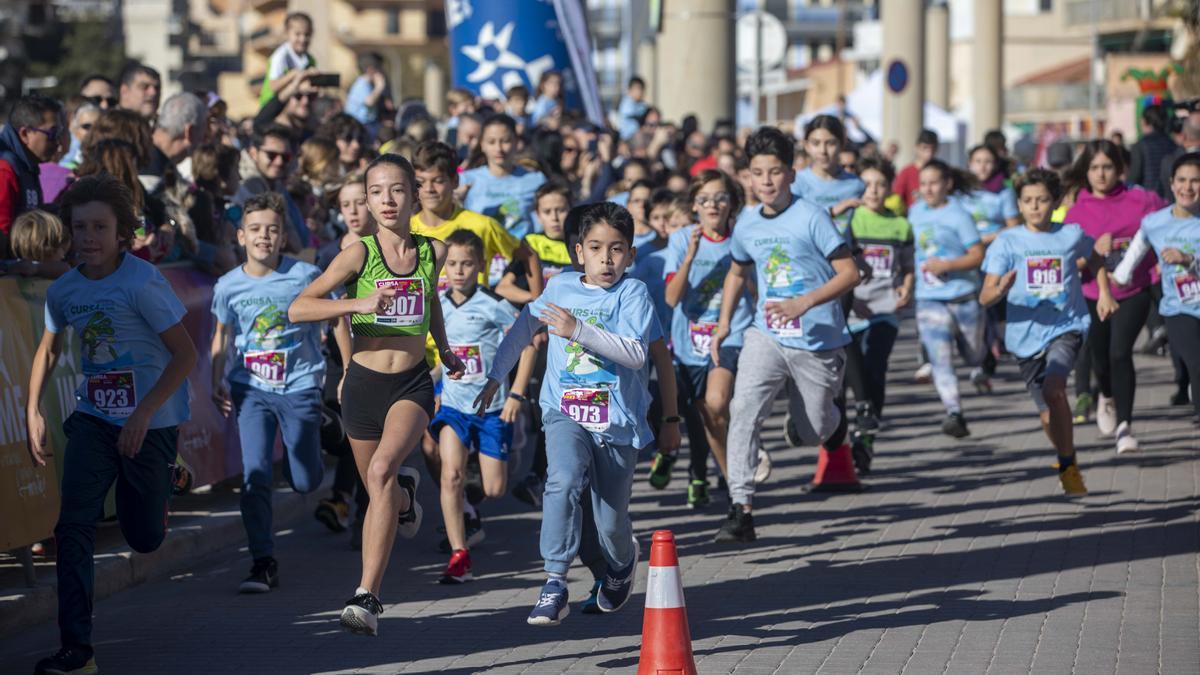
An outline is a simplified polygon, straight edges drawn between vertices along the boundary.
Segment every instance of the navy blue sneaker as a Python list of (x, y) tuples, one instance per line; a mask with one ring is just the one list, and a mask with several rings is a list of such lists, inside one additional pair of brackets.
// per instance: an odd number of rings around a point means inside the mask
[(635, 581), (638, 562), (640, 555), (640, 547), (635, 537), (633, 541), (634, 549), (634, 555), (633, 560), (625, 570), (614, 571), (609, 567), (604, 579), (597, 598), (597, 606), (603, 612), (614, 612), (620, 609), (629, 599)]
[(542, 589), (538, 599), (527, 620), (527, 624), (541, 626), (552, 626), (557, 625), (569, 614), (568, 593), (565, 582), (549, 580)]
[(598, 606), (598, 593), (604, 581), (598, 579), (594, 583), (588, 598), (581, 603), (581, 610), (583, 614), (600, 614), (601, 612)]

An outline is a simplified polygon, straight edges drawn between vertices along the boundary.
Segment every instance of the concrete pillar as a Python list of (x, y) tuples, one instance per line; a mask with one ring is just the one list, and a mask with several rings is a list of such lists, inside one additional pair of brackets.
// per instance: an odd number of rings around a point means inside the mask
[(430, 57), (426, 61), (424, 70), (423, 97), (427, 108), (431, 114), (438, 118), (442, 117), (445, 113), (446, 77), (444, 70), (434, 58)]
[(949, 83), (950, 79), (949, 24), (949, 8), (945, 2), (939, 1), (928, 6), (926, 18), (926, 96), (928, 101), (944, 109), (948, 109), (950, 100)]
[(1003, 75), (1002, 71), (1003, 27), (1003, 0), (975, 0), (974, 5), (974, 39), (972, 49), (972, 89), (973, 111), (970, 136), (968, 145), (981, 142), (983, 135), (989, 130), (999, 128), (1003, 118)]
[(652, 102), (662, 111), (666, 119), (679, 123), (686, 114), (696, 114), (702, 131), (709, 132), (718, 119), (733, 119), (735, 94), (734, 0), (663, 0), (663, 29), (658, 39), (658, 77), (656, 97)]
[(644, 100), (654, 103), (658, 103), (658, 73), (657, 46), (652, 39), (645, 39), (637, 46), (636, 51), (639, 73), (646, 82), (646, 88)]
[(883, 121), (884, 143), (896, 142), (899, 148), (896, 166), (903, 166), (912, 160), (915, 141), (923, 126), (923, 107), (925, 99), (925, 30), (926, 26), (924, 3), (910, 0), (879, 0), (882, 25), (882, 63), (884, 70)]

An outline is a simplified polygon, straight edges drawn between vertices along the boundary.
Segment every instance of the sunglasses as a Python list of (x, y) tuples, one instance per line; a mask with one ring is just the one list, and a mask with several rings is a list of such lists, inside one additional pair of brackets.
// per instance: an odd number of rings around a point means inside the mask
[(46, 136), (50, 142), (56, 142), (62, 130), (62, 127), (55, 127), (49, 130), (36, 127), (28, 127), (29, 130), (38, 132)]
[(293, 156), (290, 152), (281, 152), (266, 150), (262, 150), (262, 151), (272, 163), (278, 160), (282, 159), (284, 163), (290, 163)]
[(101, 107), (113, 108), (117, 107), (119, 100), (114, 97), (96, 96), (84, 97), (84, 100), (94, 105)]
[(311, 93), (297, 93), (293, 98), (300, 100), (307, 101), (311, 101), (317, 98), (317, 94)]
[(84, 123), (79, 125), (80, 128), (85, 131), (90, 131), (93, 125), (93, 123)]
[(580, 148), (573, 146), (564, 146), (563, 151), (564, 154), (569, 153), (578, 153)]

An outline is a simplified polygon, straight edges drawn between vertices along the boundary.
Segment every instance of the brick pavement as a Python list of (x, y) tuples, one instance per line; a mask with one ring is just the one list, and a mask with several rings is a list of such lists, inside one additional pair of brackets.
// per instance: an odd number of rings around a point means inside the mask
[[(677, 535), (697, 664), (704, 673), (1200, 673), (1200, 526), (1197, 515), (1200, 455), (1188, 408), (1169, 408), (1170, 370), (1166, 360), (1138, 356), (1140, 382), (1135, 426), (1146, 452), (1119, 459), (1091, 424), (1076, 429), (1089, 496), (1079, 501), (1064, 500), (1049, 465), (1054, 461), (1012, 364), (1003, 364), (995, 395), (964, 399), (973, 437), (961, 443), (936, 434), (941, 412), (932, 388), (910, 385), (912, 339), (906, 339), (893, 359), (892, 404), (868, 493), (827, 498), (800, 494), (814, 462), (812, 449), (784, 449), (780, 414), (765, 429), (777, 470), (756, 501), (759, 542), (750, 548), (729, 548), (710, 543), (722, 511), (691, 512), (684, 506), (682, 470), (666, 493), (648, 489), (643, 465), (634, 493), (635, 526), (646, 548), (652, 530), (669, 526)], [(426, 481), (420, 496), (430, 508), (418, 539), (398, 544), (382, 596), (387, 608), (376, 640), (344, 634), (335, 624), (339, 608), (357, 581), (358, 555), (311, 520), (279, 536), (282, 588), (266, 596), (239, 596), (234, 592), (249, 563), (233, 550), (196, 561), (190, 572), (141, 586), (99, 603), (96, 638), (100, 668), (110, 673), (299, 672), (629, 672), (636, 667), (645, 563), (633, 602), (617, 615), (587, 616), (575, 612), (558, 628), (530, 628), (523, 621), (540, 585), (536, 515), (510, 499), (487, 509), (487, 541), (474, 551), (477, 581), (457, 588), (435, 584), (445, 557), (436, 552), (437, 497)], [(55, 647), (55, 626), (43, 623), (0, 642), (0, 672), (22, 672)], [(575, 569), (570, 589), (575, 604), (589, 587), (586, 571)]]

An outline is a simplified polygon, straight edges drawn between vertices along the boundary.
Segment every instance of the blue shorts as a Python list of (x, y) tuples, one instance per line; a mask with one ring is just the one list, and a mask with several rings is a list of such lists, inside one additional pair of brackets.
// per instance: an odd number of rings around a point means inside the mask
[(500, 461), (507, 461), (513, 434), (513, 426), (501, 420), (499, 411), (481, 416), (471, 413), (466, 413), (443, 405), (435, 415), (430, 425), (430, 429), (436, 440), (444, 426), (450, 426), (468, 449), (475, 447), (482, 454)]

